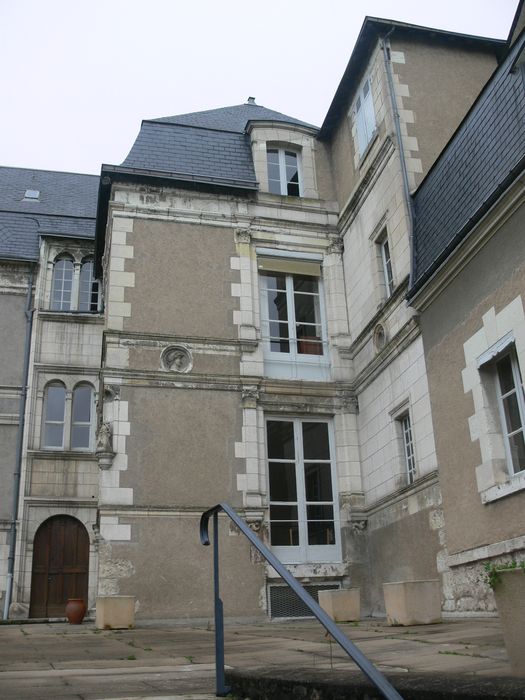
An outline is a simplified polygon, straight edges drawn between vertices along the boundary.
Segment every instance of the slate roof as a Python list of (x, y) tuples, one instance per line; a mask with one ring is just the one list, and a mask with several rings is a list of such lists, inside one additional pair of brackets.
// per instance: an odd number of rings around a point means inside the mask
[[(99, 176), (11, 167), (0, 167), (0, 258), (9, 258), (25, 260), (38, 260), (39, 248), (39, 235), (46, 233), (73, 237), (94, 238)], [(40, 195), (38, 200), (24, 200), (25, 190), (38, 190)]]
[(415, 228), (414, 233), (414, 277), (409, 296), (414, 294), (469, 233), (484, 214), (525, 167), (525, 109), (524, 66), (510, 71), (516, 59), (525, 46), (525, 35), (521, 36), (490, 80), (414, 195)]
[(217, 130), (231, 131), (240, 133), (244, 133), (248, 122), (254, 120), (282, 122), (317, 129), (317, 127), (281, 113), (256, 104), (248, 103), (244, 104), (197, 112), (159, 118), (151, 121), (198, 127)]
[(143, 121), (139, 134), (129, 154), (120, 167), (126, 169), (149, 171), (153, 173), (164, 173), (175, 179), (204, 182), (212, 184), (256, 189), (257, 185), (253, 165), (250, 143), (246, 130), (249, 121), (275, 121), (315, 129), (312, 125), (262, 106), (248, 103), (234, 106)]

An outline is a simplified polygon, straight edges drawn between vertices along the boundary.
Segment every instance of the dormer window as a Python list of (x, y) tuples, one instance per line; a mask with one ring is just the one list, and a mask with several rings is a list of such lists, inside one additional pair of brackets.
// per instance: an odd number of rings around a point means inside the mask
[(24, 196), (24, 200), (38, 201), (40, 196), (40, 190), (28, 189), (25, 192)]
[(274, 194), (301, 197), (300, 180), (300, 162), (299, 154), (295, 151), (283, 148), (267, 148), (267, 160), (268, 174), (269, 192)]

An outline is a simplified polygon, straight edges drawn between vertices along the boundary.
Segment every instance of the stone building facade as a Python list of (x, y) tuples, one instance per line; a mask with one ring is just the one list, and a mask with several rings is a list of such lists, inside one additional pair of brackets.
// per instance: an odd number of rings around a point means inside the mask
[[(5, 431), (23, 434), (20, 491), (13, 590), (8, 595), (12, 615), (54, 616), (56, 592), (40, 584), (52, 564), (41, 555), (43, 542), (67, 554), (82, 574), (66, 583), (64, 562), (56, 568), (63, 595), (69, 585), (82, 590), (93, 607), (95, 594), (129, 594), (137, 597), (137, 614), (147, 618), (207, 618), (212, 612), (210, 553), (198, 544), (198, 521), (203, 509), (227, 500), (272, 547), (300, 581), (312, 587), (361, 585), (365, 613), (382, 614), (382, 582), (436, 577), (445, 539), (442, 501), (424, 348), (417, 313), (405, 301), (411, 278), (412, 192), (418, 187), (495, 68), (505, 43), (367, 18), (321, 129), (257, 105), (252, 97), (243, 105), (146, 121), (122, 166), (103, 165), (100, 179), (72, 175), (74, 182), (57, 183), (82, 205), (58, 226), (40, 226), (31, 233), (38, 246), (24, 259), (0, 250), (12, 306), (2, 306), (2, 327), (24, 327), (24, 290), (31, 289), (32, 326), (24, 428), (13, 416)], [(297, 611), (274, 576), (226, 522), (221, 529), (225, 615), (240, 618), (292, 615)], [(5, 401), (22, 390), (22, 351), (12, 347), (12, 371), (5, 381)], [(16, 189), (16, 222), (29, 220), (21, 181)], [(1, 506), (5, 532), (14, 532), (7, 502)], [(15, 454), (14, 446), (3, 467), (7, 482)], [(63, 202), (54, 202), (56, 219), (64, 215)], [(31, 282), (22, 274), (28, 267), (35, 271)], [(39, 178), (38, 171), (24, 171), (27, 178)], [(428, 94), (430, 73), (435, 93)]]

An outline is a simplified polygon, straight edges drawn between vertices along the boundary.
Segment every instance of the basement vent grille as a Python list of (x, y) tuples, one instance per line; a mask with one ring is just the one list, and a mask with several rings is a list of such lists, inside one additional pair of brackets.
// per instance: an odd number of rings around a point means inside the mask
[[(269, 614), (272, 619), (279, 618), (309, 618), (314, 617), (307, 607), (293, 591), (287, 585), (268, 585), (268, 594)], [(321, 590), (332, 590), (341, 588), (338, 583), (327, 583), (323, 584), (313, 584), (304, 586), (305, 590), (318, 602), (318, 592)]]

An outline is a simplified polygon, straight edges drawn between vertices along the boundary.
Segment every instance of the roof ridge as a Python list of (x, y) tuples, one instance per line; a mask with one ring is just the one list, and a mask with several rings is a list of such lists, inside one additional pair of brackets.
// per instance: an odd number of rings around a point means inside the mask
[[(174, 126), (186, 128), (199, 129), (207, 131), (217, 131), (222, 133), (243, 134), (243, 132), (223, 128), (213, 127), (208, 127), (199, 125), (183, 123), (178, 123), (166, 121), (159, 121), (159, 119), (170, 119), (175, 117), (165, 117), (167, 118), (151, 119), (143, 119), (141, 123), (149, 123), (161, 126), (167, 126), (172, 127)], [(175, 115), (178, 116), (187, 116), (185, 115)]]

